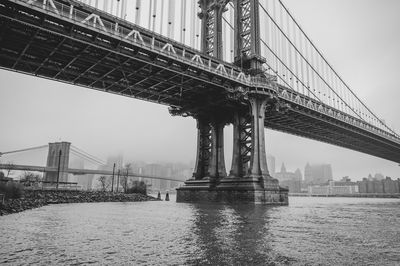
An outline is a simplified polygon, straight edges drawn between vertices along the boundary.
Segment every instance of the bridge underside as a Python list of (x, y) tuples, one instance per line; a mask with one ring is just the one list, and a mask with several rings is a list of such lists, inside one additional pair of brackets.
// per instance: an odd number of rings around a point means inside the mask
[(368, 154), (399, 163), (400, 161), (400, 144), (395, 143), (377, 135), (348, 124), (338, 120), (333, 119), (311, 110), (299, 107), (288, 109), (286, 113), (276, 112), (267, 112), (265, 126), (271, 129), (319, 141)]
[[(76, 25), (50, 15), (7, 1), (0, 0), (0, 67), (5, 69), (85, 87), (170, 106), (200, 106), (212, 103), (217, 99), (224, 99), (220, 96), (225, 93), (223, 85), (225, 81), (208, 75), (170, 58), (126, 43), (120, 40), (97, 32), (89, 27), (82, 25)], [(150, 39), (152, 35), (144, 36), (144, 40)]]
[[(182, 108), (190, 114), (202, 109), (219, 108), (224, 105), (225, 112), (233, 112), (238, 104), (228, 98), (228, 93), (225, 88), (235, 86), (231, 81), (222, 78), (217, 75), (213, 76), (184, 63), (123, 42), (118, 39), (102, 34), (89, 27), (73, 24), (40, 11), (36, 11), (9, 1), (0, 0), (0, 67), (6, 69), (116, 94), (171, 106)], [(314, 111), (292, 102), (288, 102), (290, 105), (288, 113), (267, 112), (265, 125), (269, 128), (351, 149), (396, 162), (400, 162), (400, 144), (360, 128)], [(142, 38), (150, 38), (151, 34)]]

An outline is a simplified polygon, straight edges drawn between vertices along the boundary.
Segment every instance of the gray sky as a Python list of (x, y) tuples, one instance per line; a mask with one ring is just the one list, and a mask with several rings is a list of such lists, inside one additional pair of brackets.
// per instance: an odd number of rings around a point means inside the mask
[[(181, 161), (188, 162), (195, 159), (196, 137), (196, 126), (193, 118), (170, 117), (167, 107), (137, 100), (6, 71), (0, 69), (0, 151), (4, 151), (40, 145), (59, 140), (72, 142), (76, 146), (98, 157), (106, 159), (107, 155), (122, 152), (127, 160), (155, 161)], [(284, 0), (286, 5), (306, 32), (336, 70), (357, 94), (379, 117), (383, 117), (390, 126), (399, 132), (400, 127), (399, 114), (400, 80), (398, 76), (400, 72), (400, 17), (397, 13), (400, 9), (400, 1), (396, 0), (301, 0)], [(356, 181), (372, 173), (380, 172), (391, 177), (400, 177), (400, 167), (395, 163), (349, 150), (281, 133), (268, 130), (266, 135), (268, 152), (277, 158), (277, 170), (284, 161), (288, 170), (293, 171), (299, 167), (303, 173), (305, 163), (332, 163), (335, 180), (347, 174)], [(228, 126), (225, 135), (227, 168), (229, 172), (231, 154), (232, 128)], [(39, 160), (44, 162), (45, 152), (34, 154)], [(17, 158), (5, 157), (1, 160), (13, 159), (18, 163)]]

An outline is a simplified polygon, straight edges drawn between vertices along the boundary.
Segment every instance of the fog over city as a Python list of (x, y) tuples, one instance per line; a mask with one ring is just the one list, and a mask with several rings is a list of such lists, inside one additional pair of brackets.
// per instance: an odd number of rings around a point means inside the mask
[[(42, 145), (56, 141), (67, 141), (97, 157), (105, 159), (110, 155), (122, 153), (126, 161), (169, 162), (183, 162), (188, 163), (195, 160), (196, 140), (197, 136), (196, 125), (194, 118), (172, 117), (168, 112), (167, 106), (160, 105), (21, 74), (0, 70), (0, 152)], [(379, 1), (375, 0), (338, 0), (334, 1), (322, 0), (283, 1), (319, 49), (350, 87), (378, 117), (383, 118), (398, 134), (400, 130), (400, 106), (397, 101), (400, 97), (400, 80), (398, 76), (400, 72), (400, 17), (397, 13), (400, 9), (400, 1), (394, 0)], [(397, 179), (400, 175), (400, 166), (396, 163), (346, 149), (274, 131), (266, 130), (267, 153), (276, 156), (276, 169), (284, 162), (288, 170), (293, 171), (298, 168), (303, 172), (305, 164), (328, 163), (332, 165), (334, 180), (347, 175), (354, 180), (359, 180), (371, 174), (380, 173)], [(225, 132), (225, 156), (227, 171), (230, 169), (232, 148), (232, 126), (227, 126)], [(44, 165), (46, 152), (44, 152), (36, 159)], [(11, 156), (0, 160), (13, 160)]]

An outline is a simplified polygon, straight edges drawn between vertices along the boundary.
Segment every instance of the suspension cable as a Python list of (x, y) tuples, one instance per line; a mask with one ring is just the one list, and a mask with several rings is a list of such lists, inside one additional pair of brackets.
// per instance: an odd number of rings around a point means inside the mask
[[(382, 125), (395, 135), (399, 136), (397, 133), (384, 123), (366, 106), (344, 81), (341, 77), (332, 67), (316, 46), (314, 44), (305, 33), (301, 27), (297, 22), (281, 0), (278, 0), (279, 2), (285, 10), (292, 20), (297, 26), (306, 38), (310, 43), (317, 53), (321, 56), (323, 60), (344, 85), (359, 102), (376, 118), (377, 118), (381, 125)], [(351, 107), (345, 102), (346, 105), (354, 112), (353, 108)], [(362, 117), (361, 119), (365, 121)]]
[(70, 150), (71, 153), (76, 155), (93, 163), (101, 165), (104, 165), (104, 163), (94, 159), (88, 156), (73, 149)]
[(28, 148), (16, 150), (4, 152), (0, 152), (0, 156), (7, 154), (22, 152), (29, 151), (33, 150), (40, 149), (48, 147), (48, 145), (41, 145), (43, 146), (39, 146)]
[[(271, 20), (279, 30), (285, 37), (288, 41), (293, 47), (298, 54), (302, 57), (309, 66), (318, 76), (325, 84), (327, 86), (340, 98), (341, 98), (325, 80), (319, 73), (319, 72), (315, 70), (315, 69), (303, 55), (293, 43), (287, 36), (272, 17), (269, 14), (263, 6), (259, 3), (260, 7)], [(354, 111), (352, 107), (349, 108), (362, 120), (366, 122), (361, 116)], [(297, 64), (295, 61), (295, 65), (297, 66)], [(348, 105), (347, 102), (346, 105)]]
[(86, 156), (87, 156), (94, 159), (95, 160), (102, 163), (103, 164), (105, 164), (105, 162), (101, 159), (95, 156), (90, 154), (83, 150), (73, 145), (71, 145), (71, 148), (85, 155)]

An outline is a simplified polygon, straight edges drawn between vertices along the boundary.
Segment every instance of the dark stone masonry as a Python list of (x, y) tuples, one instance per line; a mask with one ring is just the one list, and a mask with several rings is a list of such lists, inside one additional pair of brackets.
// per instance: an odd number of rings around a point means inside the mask
[(0, 216), (19, 212), (40, 207), (51, 204), (74, 203), (101, 202), (132, 202), (158, 200), (150, 196), (139, 194), (129, 194), (93, 191), (25, 191), (24, 196), (19, 199), (6, 199), (3, 205), (0, 201)]

